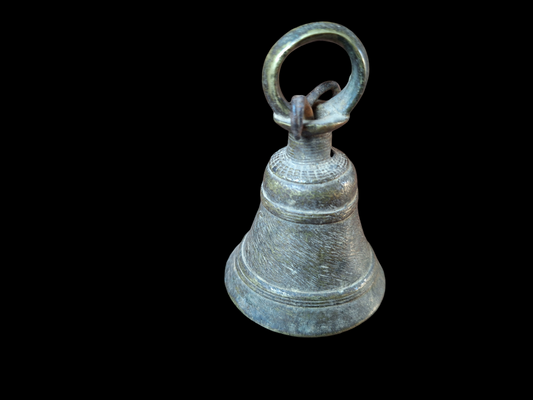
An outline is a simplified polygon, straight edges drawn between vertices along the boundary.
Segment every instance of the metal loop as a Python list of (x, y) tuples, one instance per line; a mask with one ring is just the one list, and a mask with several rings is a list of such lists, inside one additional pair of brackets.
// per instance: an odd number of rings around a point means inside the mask
[(294, 136), (296, 140), (300, 139), (302, 135), (304, 126), (304, 118), (308, 120), (314, 119), (314, 113), (312, 107), (323, 94), (330, 90), (333, 92), (333, 97), (340, 93), (341, 89), (337, 82), (333, 81), (326, 81), (319, 85), (306, 96), (298, 95), (293, 96), (291, 100), (291, 132)]
[(305, 96), (301, 95), (297, 95), (292, 97), (291, 102), (291, 132), (295, 137), (296, 141), (301, 138), (303, 130), (303, 119), (314, 119), (314, 114), (310, 104)]
[(317, 22), (303, 25), (288, 32), (273, 46), (266, 58), (263, 66), (262, 83), (265, 96), (274, 113), (274, 121), (286, 129), (290, 130), (291, 105), (283, 95), (279, 83), (279, 76), (282, 64), (289, 54), (303, 45), (316, 41), (329, 41), (341, 46), (349, 54), (352, 70), (348, 83), (341, 92), (326, 102), (315, 106), (315, 113), (318, 118), (306, 124), (306, 131), (312, 134), (328, 132), (338, 128), (348, 121), (350, 113), (358, 102), (364, 91), (368, 77), (369, 70), (367, 54), (361, 41), (349, 30), (341, 25), (328, 22)]
[(337, 82), (330, 80), (332, 81), (326, 81), (319, 85), (314, 89), (306, 96), (309, 103), (312, 108), (316, 101), (325, 93), (330, 90), (333, 92), (332, 97), (333, 97), (340, 93), (341, 89), (339, 84)]

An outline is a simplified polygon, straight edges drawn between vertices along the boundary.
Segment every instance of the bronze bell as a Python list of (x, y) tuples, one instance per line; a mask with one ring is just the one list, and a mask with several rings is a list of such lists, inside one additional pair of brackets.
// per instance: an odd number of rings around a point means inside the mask
[[(260, 325), (273, 331), (293, 336), (314, 337), (334, 335), (353, 328), (367, 319), (378, 309), (384, 295), (385, 279), (382, 268), (364, 235), (357, 210), (358, 194), (356, 171), (351, 161), (339, 150), (332, 147), (332, 131), (348, 122), (349, 115), (363, 93), (368, 77), (368, 58), (362, 43), (351, 31), (340, 25), (327, 22), (318, 22), (301, 26), (285, 34), (271, 49), (264, 62), (262, 80), (265, 96), (274, 113), (274, 121), (289, 132), (287, 145), (272, 156), (266, 168), (261, 189), (261, 202), (251, 229), (229, 257), (225, 271), (225, 283), (228, 293), (235, 304), (245, 315)], [(306, 96), (294, 96), (290, 103), (284, 98), (279, 85), (279, 74), (282, 63), (291, 52), (302, 45), (319, 40), (333, 42), (343, 47), (350, 57), (352, 70), (348, 83), (343, 90), (333, 81), (324, 82)], [(329, 90), (333, 91), (333, 97), (326, 102), (318, 98)]]

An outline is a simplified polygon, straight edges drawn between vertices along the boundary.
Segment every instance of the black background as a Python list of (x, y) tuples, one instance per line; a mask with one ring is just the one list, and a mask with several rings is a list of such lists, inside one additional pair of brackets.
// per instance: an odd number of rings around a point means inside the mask
[[(449, 172), (449, 160), (462, 156), (455, 151), (450, 154), (446, 135), (456, 123), (445, 116), (451, 93), (450, 76), (442, 66), (442, 53), (436, 50), (444, 41), (432, 18), (417, 19), (406, 9), (387, 9), (387, 18), (382, 12), (360, 9), (352, 13), (333, 3), (326, 11), (289, 14), (276, 12), (275, 6), (268, 12), (225, 10), (221, 18), (198, 15), (168, 22), (159, 15), (152, 21), (134, 21), (110, 47), (110, 57), (120, 60), (107, 74), (111, 86), (109, 102), (118, 102), (110, 147), (117, 166), (110, 174), (110, 190), (119, 193), (113, 209), (116, 229), (127, 232), (121, 251), (128, 262), (123, 274), (125, 295), (119, 311), (149, 334), (152, 345), (177, 352), (183, 346), (202, 346), (202, 353), (217, 357), (249, 357), (254, 345), (262, 357), (288, 347), (305, 359), (312, 360), (311, 352), (339, 359), (347, 355), (361, 361), (386, 357), (388, 362), (415, 355), (421, 358), (446, 350), (452, 344), (449, 320), (457, 320), (457, 308), (449, 295), (450, 273), (446, 273), (456, 235), (454, 215), (450, 208), (454, 199), (443, 193), (453, 179)], [(286, 145), (287, 133), (275, 124), (261, 87), (262, 64), (271, 46), (288, 31), (300, 25), (317, 21), (338, 22), (354, 32), (363, 43), (369, 56), (370, 74), (365, 93), (351, 114), (350, 122), (333, 133), (333, 146), (344, 152), (356, 167), (360, 195), (359, 212), (365, 234), (384, 269), (387, 283), (384, 300), (376, 313), (363, 324), (343, 334), (321, 339), (298, 339), (271, 332), (250, 321), (233, 305), (224, 287), (224, 263), (250, 227), (260, 203), (259, 192), (263, 174), (271, 154)], [(350, 74), (349, 58), (340, 47), (331, 43), (315, 42), (294, 51), (283, 64), (280, 82), (285, 98), (307, 93), (324, 80), (336, 80), (343, 88)]]

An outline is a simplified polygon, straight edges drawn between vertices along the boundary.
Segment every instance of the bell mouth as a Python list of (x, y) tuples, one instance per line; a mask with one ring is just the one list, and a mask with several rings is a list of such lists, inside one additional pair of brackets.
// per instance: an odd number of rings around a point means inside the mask
[(229, 296), (238, 309), (247, 317), (261, 326), (272, 331), (286, 335), (298, 337), (322, 337), (336, 335), (356, 327), (372, 316), (378, 309), (384, 296), (385, 288), (385, 277), (381, 265), (376, 261), (376, 272), (373, 281), (369, 283), (368, 289), (362, 295), (342, 304), (322, 307), (310, 307), (293, 305), (279, 302), (264, 296), (250, 288), (239, 276), (236, 269), (236, 259), (240, 248), (240, 244), (230, 256), (226, 265), (225, 274), (225, 285)]

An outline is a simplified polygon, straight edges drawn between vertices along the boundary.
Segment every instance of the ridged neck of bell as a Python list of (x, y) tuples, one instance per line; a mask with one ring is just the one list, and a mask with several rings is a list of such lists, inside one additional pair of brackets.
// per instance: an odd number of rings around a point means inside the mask
[(316, 135), (309, 137), (301, 137), (298, 141), (289, 131), (288, 140), (288, 145), (286, 151), (288, 158), (293, 162), (305, 164), (312, 164), (327, 160), (327, 159), (331, 158), (332, 138), (332, 132)]

